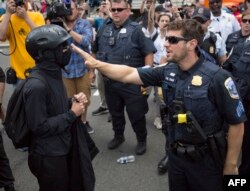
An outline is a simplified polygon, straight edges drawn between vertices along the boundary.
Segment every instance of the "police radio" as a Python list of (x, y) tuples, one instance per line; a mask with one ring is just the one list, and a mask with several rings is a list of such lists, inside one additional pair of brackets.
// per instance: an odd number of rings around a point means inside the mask
[(110, 37), (108, 40), (109, 47), (110, 46), (114, 46), (115, 44), (115, 37)]

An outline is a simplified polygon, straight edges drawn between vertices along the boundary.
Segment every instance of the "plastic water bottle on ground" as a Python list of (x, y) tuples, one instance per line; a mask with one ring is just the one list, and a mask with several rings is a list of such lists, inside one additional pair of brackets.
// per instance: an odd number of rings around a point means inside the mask
[(119, 157), (121, 158), (117, 159), (117, 163), (124, 164), (131, 163), (129, 162), (134, 162), (135, 160), (135, 156), (133, 155), (129, 155), (131, 156), (127, 156)]

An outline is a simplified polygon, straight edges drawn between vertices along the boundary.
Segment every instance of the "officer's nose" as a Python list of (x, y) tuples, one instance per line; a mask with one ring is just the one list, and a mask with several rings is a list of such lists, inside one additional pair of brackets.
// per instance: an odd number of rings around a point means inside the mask
[(168, 41), (169, 40), (165, 40), (164, 45), (166, 47), (168, 47), (170, 45)]

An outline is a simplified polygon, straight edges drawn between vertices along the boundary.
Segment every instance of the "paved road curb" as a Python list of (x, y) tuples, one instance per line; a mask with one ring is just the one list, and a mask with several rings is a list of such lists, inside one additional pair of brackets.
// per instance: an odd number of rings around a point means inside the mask
[(8, 48), (9, 46), (9, 44), (7, 43), (0, 43), (0, 48)]

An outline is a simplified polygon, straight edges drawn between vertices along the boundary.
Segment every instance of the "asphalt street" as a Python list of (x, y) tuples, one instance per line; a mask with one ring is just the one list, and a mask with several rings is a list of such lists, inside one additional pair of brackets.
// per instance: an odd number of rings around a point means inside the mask
[[(92, 91), (91, 104), (88, 110), (88, 120), (91, 126), (94, 128), (95, 132), (92, 137), (98, 147), (100, 152), (93, 161), (93, 165), (96, 177), (96, 191), (168, 191), (168, 182), (167, 175), (158, 176), (157, 171), (157, 164), (164, 154), (164, 146), (165, 142), (163, 134), (153, 126), (153, 123), (155, 115), (155, 107), (152, 95), (148, 100), (150, 109), (147, 115), (147, 127), (148, 131), (147, 146), (147, 152), (141, 156), (137, 156), (135, 153), (136, 139), (128, 118), (127, 121), (125, 135), (126, 141), (116, 150), (107, 150), (107, 144), (113, 137), (112, 124), (107, 122), (108, 115), (92, 116), (90, 112), (99, 107), (99, 98), (97, 90), (93, 89)], [(29, 170), (27, 164), (27, 152), (22, 152), (15, 149), (3, 130), (2, 131), (5, 149), (9, 158), (11, 167), (13, 171), (15, 179), (16, 179), (15, 184), (18, 191), (38, 191), (38, 185), (36, 180)], [(135, 162), (126, 164), (119, 164), (115, 161), (123, 155), (134, 155), (135, 157)], [(6, 89), (5, 89), (3, 106), (6, 107), (9, 98), (13, 90), (11, 85), (6, 84)], [(5, 70), (9, 65), (9, 58), (0, 54), (0, 61), (1, 67)], [(0, 47), (2, 51), (8, 52), (8, 50)], [(1, 188), (0, 191), (4, 191)]]

